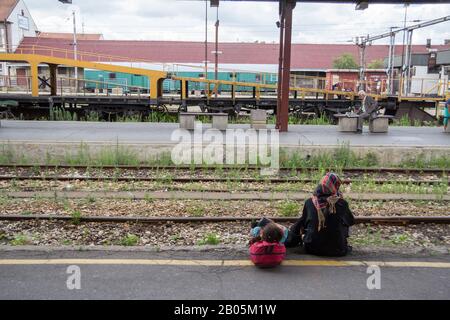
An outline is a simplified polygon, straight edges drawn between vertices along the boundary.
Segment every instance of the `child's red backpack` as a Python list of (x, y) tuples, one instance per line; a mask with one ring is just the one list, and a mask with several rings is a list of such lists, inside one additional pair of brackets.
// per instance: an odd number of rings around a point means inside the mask
[(252, 244), (249, 249), (251, 261), (258, 267), (273, 267), (278, 265), (284, 260), (286, 253), (285, 245), (277, 242), (271, 243), (264, 241), (259, 241)]

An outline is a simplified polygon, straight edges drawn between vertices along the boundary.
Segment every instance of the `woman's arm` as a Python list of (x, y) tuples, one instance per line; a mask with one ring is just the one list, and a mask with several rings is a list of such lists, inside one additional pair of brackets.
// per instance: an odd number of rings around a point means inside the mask
[(307, 215), (306, 206), (306, 200), (304, 204), (302, 212), (302, 216), (290, 227), (290, 232), (292, 232), (298, 235), (302, 234), (301, 233), (304, 228), (304, 224), (306, 220)]
[(354, 225), (355, 220), (352, 211), (350, 210), (348, 202), (344, 200), (344, 213), (343, 217), (344, 223), (350, 226)]

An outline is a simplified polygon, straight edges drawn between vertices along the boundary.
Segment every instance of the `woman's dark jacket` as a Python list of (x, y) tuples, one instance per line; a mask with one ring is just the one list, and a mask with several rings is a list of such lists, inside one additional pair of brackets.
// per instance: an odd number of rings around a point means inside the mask
[(318, 231), (318, 217), (316, 209), (311, 198), (305, 201), (301, 218), (295, 224), (291, 226), (290, 231), (291, 236), (288, 239), (286, 246), (296, 246), (301, 239), (295, 235), (304, 234), (303, 241), (304, 247), (307, 253), (316, 255), (333, 256), (342, 256), (347, 254), (348, 250), (348, 246), (347, 239), (349, 235), (349, 227), (354, 224), (354, 217), (349, 208), (348, 204), (345, 200), (341, 199), (336, 203), (336, 213), (333, 214), (329, 212), (328, 208), (324, 209), (325, 221), (325, 227)]

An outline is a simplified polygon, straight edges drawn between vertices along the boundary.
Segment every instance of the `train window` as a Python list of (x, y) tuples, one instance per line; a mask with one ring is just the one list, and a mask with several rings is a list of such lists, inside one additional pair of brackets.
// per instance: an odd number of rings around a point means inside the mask
[(66, 75), (68, 73), (66, 71), (68, 70), (65, 68), (58, 68), (58, 74), (62, 75)]
[(109, 73), (109, 79), (116, 79), (116, 73)]
[(261, 81), (261, 77), (259, 74), (255, 76), (255, 80), (256, 82), (260, 82)]

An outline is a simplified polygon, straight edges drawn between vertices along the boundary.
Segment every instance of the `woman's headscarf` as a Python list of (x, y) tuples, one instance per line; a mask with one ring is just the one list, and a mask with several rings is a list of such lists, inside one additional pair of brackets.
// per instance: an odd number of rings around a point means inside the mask
[(330, 213), (334, 214), (336, 212), (335, 205), (338, 200), (343, 198), (342, 194), (339, 190), (341, 183), (340, 178), (334, 173), (329, 172), (321, 180), (319, 184), (313, 194), (312, 199), (314, 205), (317, 210), (318, 218), (318, 230), (320, 231), (323, 226), (324, 228), (325, 218), (323, 210), (328, 207)]

